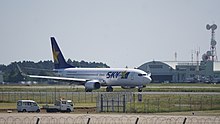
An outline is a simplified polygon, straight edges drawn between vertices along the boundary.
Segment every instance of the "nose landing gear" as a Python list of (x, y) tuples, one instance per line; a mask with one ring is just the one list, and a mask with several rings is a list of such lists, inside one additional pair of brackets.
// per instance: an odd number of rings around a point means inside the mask
[(142, 92), (141, 94), (142, 90), (142, 87), (139, 87), (138, 90), (138, 101), (141, 102), (142, 102)]
[(138, 92), (142, 92), (142, 88), (138, 88)]

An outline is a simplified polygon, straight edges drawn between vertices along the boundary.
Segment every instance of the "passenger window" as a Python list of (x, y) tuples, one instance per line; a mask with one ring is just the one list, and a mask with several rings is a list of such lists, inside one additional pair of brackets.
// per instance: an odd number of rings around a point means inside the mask
[(138, 76), (142, 76), (142, 74), (138, 74)]
[(146, 76), (146, 74), (138, 74), (138, 76)]
[(66, 104), (66, 101), (62, 101), (62, 104)]

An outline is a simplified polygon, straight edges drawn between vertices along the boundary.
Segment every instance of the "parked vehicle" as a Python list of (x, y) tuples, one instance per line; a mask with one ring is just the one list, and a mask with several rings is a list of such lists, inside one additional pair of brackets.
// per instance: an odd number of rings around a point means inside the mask
[(52, 106), (47, 105), (43, 106), (44, 110), (45, 108), (47, 112), (72, 112), (73, 110), (73, 104), (71, 100), (66, 100), (60, 99), (62, 100), (56, 100), (55, 104)]
[(18, 100), (17, 103), (17, 111), (20, 112), (38, 112), (39, 114), (40, 110), (40, 107), (39, 106), (35, 101), (31, 100)]

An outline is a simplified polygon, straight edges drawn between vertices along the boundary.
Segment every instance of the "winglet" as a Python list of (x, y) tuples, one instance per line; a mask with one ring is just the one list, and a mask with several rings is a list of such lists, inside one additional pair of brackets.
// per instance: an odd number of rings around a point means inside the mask
[(22, 76), (26, 77), (28, 75), (23, 72), (18, 64), (16, 64), (19, 71)]

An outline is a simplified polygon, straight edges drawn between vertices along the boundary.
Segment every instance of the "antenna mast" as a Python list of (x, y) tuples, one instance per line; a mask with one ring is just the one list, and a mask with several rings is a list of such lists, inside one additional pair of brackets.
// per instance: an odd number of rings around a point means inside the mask
[(211, 25), (207, 24), (206, 27), (207, 30), (211, 30), (211, 37), (210, 50), (211, 54), (210, 57), (212, 58), (208, 58), (212, 60), (210, 61), (217, 61), (217, 57), (216, 46), (217, 43), (215, 39), (215, 30), (217, 29), (217, 25), (215, 24)]

